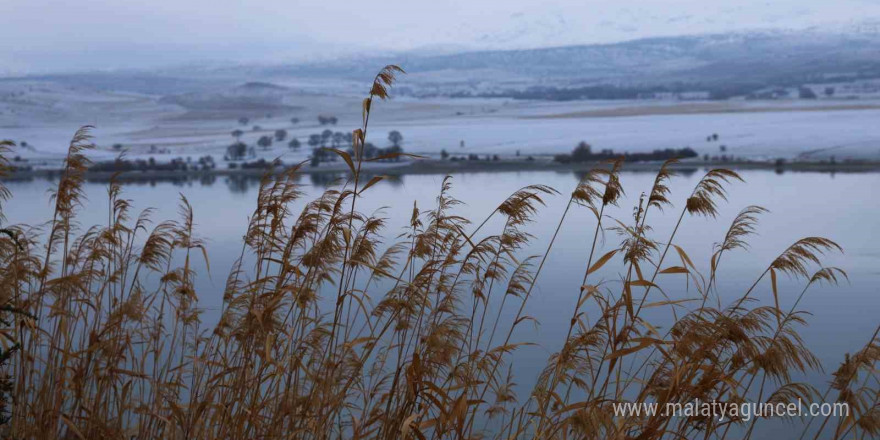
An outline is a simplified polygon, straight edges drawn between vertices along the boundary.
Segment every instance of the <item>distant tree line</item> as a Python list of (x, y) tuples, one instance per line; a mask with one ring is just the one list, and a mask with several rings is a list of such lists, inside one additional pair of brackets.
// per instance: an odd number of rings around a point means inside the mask
[(336, 125), (338, 121), (337, 117), (333, 116), (329, 116), (319, 115), (318, 117), (318, 121), (320, 125)]
[[(482, 93), (461, 92), (451, 94), (450, 97), (480, 97), (562, 101), (581, 100), (610, 100), (653, 99), (661, 95), (700, 91), (707, 92), (709, 100), (724, 100), (736, 97), (745, 97), (753, 99), (779, 98), (789, 96), (784, 87), (795, 87), (800, 99), (816, 99), (818, 95), (801, 81), (820, 80), (815, 78), (800, 78), (796, 80), (781, 78), (777, 86), (770, 91), (765, 90), (773, 83), (753, 81), (745, 81), (703, 84), (699, 83), (684, 83), (667, 85), (645, 86), (596, 85), (577, 87), (534, 86), (522, 90), (510, 89), (496, 92)], [(824, 94), (829, 97), (834, 95), (833, 87), (824, 89)]]
[(659, 149), (644, 153), (616, 153), (611, 149), (604, 149), (597, 153), (592, 152), (591, 145), (585, 142), (580, 142), (574, 149), (571, 154), (559, 154), (554, 156), (554, 161), (561, 163), (571, 163), (594, 162), (623, 157), (629, 162), (662, 161), (674, 158), (685, 159), (699, 156), (694, 150), (688, 147), (677, 149)]
[(652, 98), (655, 94), (677, 91), (670, 88), (661, 86), (653, 87), (625, 87), (609, 85), (564, 88), (541, 86), (531, 87), (524, 90), (509, 90), (500, 92), (472, 95), (468, 93), (459, 93), (452, 97), (469, 97), (473, 96), (484, 97), (501, 97), (528, 100), (542, 100), (565, 101), (591, 99), (604, 100), (627, 99), (639, 99)]
[(228, 166), (229, 169), (239, 169), (239, 168), (244, 170), (253, 169), (261, 170), (266, 169), (273, 167), (283, 166), (283, 162), (279, 159), (276, 159), (271, 162), (261, 158), (261, 159), (255, 161), (242, 163), (240, 164), (234, 163), (230, 163)]
[(169, 162), (159, 163), (152, 157), (146, 160), (142, 159), (131, 160), (117, 159), (113, 161), (101, 162), (92, 165), (89, 170), (95, 172), (126, 172), (139, 171), (143, 172), (148, 171), (201, 171), (213, 170), (216, 166), (212, 156), (208, 155), (200, 157), (194, 162), (190, 156), (185, 159), (180, 157), (173, 159)]
[[(363, 147), (362, 158), (366, 160), (371, 159), (377, 159), (382, 162), (400, 161), (400, 154), (404, 152), (402, 147), (403, 137), (399, 131), (394, 130), (389, 132), (388, 139), (391, 144), (389, 147), (381, 148), (369, 142), (365, 143)], [(338, 156), (337, 154), (324, 148), (317, 148), (313, 146), (314, 149), (311, 158), (311, 165), (316, 166), (324, 162), (332, 162), (337, 160)], [(313, 145), (313, 143), (320, 143), (321, 139), (315, 138), (313, 134), (310, 138), (309, 145)], [(355, 152), (349, 147), (346, 151), (353, 159), (355, 156)], [(335, 138), (335, 136), (322, 136), (325, 139)], [(346, 139), (351, 140), (351, 134), (349, 133)]]

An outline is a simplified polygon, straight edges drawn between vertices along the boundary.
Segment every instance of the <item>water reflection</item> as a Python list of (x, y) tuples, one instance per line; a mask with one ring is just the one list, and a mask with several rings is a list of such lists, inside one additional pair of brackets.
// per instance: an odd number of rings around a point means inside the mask
[[(231, 192), (241, 194), (258, 187), (263, 175), (257, 172), (228, 174), (223, 172), (197, 172), (190, 174), (156, 174), (131, 172), (114, 175), (105, 173), (97, 174), (88, 174), (85, 179), (88, 183), (107, 184), (113, 179), (131, 186), (146, 186), (155, 187), (159, 184), (168, 184), (181, 187), (191, 187), (195, 184), (210, 187), (222, 180)], [(814, 169), (795, 169), (787, 168), (785, 163), (777, 163), (772, 168), (755, 168), (747, 167), (742, 171), (749, 170), (765, 172), (772, 172), (777, 175), (806, 173), (829, 176), (833, 179), (836, 174), (872, 174), (873, 170), (856, 168), (839, 170), (835, 168), (821, 167)], [(307, 179), (310, 184), (316, 187), (325, 188), (343, 184), (350, 177), (350, 173), (329, 171), (311, 172), (306, 172), (298, 175), (298, 180)], [(61, 175), (60, 171), (52, 170), (29, 174), (22, 174), (7, 177), (1, 180), (7, 182), (32, 182), (36, 181), (57, 182)], [(529, 175), (537, 173), (549, 174), (573, 175), (579, 180), (587, 175), (587, 170), (534, 171), (530, 170), (521, 171), (499, 171), (490, 172), (470, 171), (464, 174), (482, 174)], [(403, 187), (406, 173), (395, 169), (393, 174), (382, 174), (371, 170), (362, 172), (364, 182), (377, 175), (384, 176), (383, 182), (394, 187)], [(679, 165), (673, 168), (676, 175), (689, 177), (715, 167)], [(657, 170), (652, 167), (625, 168), (625, 173), (654, 175)], [(408, 174), (412, 177), (431, 174)]]
[[(675, 175), (685, 177), (690, 177), (702, 170), (698, 167), (675, 167), (674, 170)], [(633, 174), (641, 174), (656, 175), (657, 170), (648, 168), (627, 170), (626, 173)], [(584, 179), (587, 175), (588, 171), (582, 170), (577, 170), (572, 172), (578, 181), (580, 181)], [(702, 171), (709, 170), (706, 169)]]
[[(880, 237), (880, 223), (871, 220), (880, 210), (871, 192), (880, 185), (880, 173), (781, 172), (773, 169), (740, 171), (746, 182), (729, 186), (728, 200), (720, 205), (717, 220), (686, 217), (676, 241), (703, 271), (708, 266), (713, 244), (723, 239), (730, 222), (743, 207), (756, 203), (773, 211), (760, 219), (756, 236), (750, 237), (751, 249), (727, 255), (717, 284), (722, 295), (733, 295), (749, 285), (760, 271), (794, 240), (807, 236), (826, 236), (842, 244), (847, 254), (829, 257), (825, 264), (844, 268), (852, 281), (839, 287), (814, 286), (798, 307), (813, 314), (801, 334), (827, 370), (834, 370), (846, 352), (857, 350), (876, 326), (880, 308), (876, 287), (880, 280), (876, 237)], [(211, 273), (200, 270), (196, 281), (200, 307), (205, 308), (204, 324), (209, 327), (221, 306), (225, 274), (241, 252), (243, 232), (254, 209), (261, 178), (259, 174), (200, 174), (170, 177), (122, 176), (124, 197), (131, 199), (135, 209), (156, 208), (154, 220), (176, 219), (179, 192), (193, 203), (197, 234), (207, 239)], [(560, 311), (569, 311), (580, 285), (589, 248), (595, 217), (585, 209), (575, 208), (567, 217), (537, 285), (535, 301), (529, 303), (527, 313), (541, 323), (538, 331), (523, 331), (520, 338), (540, 345), (517, 356), (517, 377), (534, 378), (546, 360), (547, 351), (557, 349), (568, 322), (559, 319)], [(454, 175), (450, 194), (463, 202), (453, 213), (479, 223), (512, 192), (526, 185), (540, 183), (556, 188), (563, 195), (547, 198), (527, 232), (535, 236), (525, 252), (530, 256), (544, 250), (565, 207), (567, 196), (581, 178), (584, 172), (562, 171), (474, 172)], [(358, 200), (358, 208), (371, 213), (387, 205), (382, 214), (388, 221), (382, 232), (389, 246), (409, 224), (414, 200), (423, 211), (434, 206), (444, 175), (431, 174), (389, 175)], [(58, 174), (7, 180), (14, 197), (2, 206), (9, 223), (41, 224), (51, 217), (51, 206), (47, 193), (57, 185)], [(675, 226), (678, 211), (706, 170), (701, 167), (676, 168), (676, 177), (670, 180), (671, 200), (678, 209), (651, 213), (652, 238), (664, 241)], [(619, 206), (604, 214), (627, 222), (640, 194), (651, 189), (656, 171), (625, 169), (620, 178), (626, 193)], [(89, 176), (85, 188), (87, 203), (77, 219), (83, 227), (106, 223), (106, 187), (110, 177)], [(318, 173), (298, 176), (305, 196), (295, 202), (297, 208), (318, 197), (329, 186), (345, 181), (346, 173)], [(663, 280), (669, 295), (678, 298), (693, 295), (693, 289), (670, 276)], [(780, 302), (789, 307), (802, 286), (780, 278)], [(618, 244), (619, 238), (611, 231), (600, 237), (601, 254)], [(481, 232), (497, 234), (504, 222), (488, 222)], [(768, 286), (762, 284), (755, 297), (765, 301), (773, 297)], [(611, 261), (605, 268), (611, 275), (617, 269)], [(815, 380), (826, 380), (828, 375), (816, 375)], [(615, 281), (610, 274), (603, 281)]]

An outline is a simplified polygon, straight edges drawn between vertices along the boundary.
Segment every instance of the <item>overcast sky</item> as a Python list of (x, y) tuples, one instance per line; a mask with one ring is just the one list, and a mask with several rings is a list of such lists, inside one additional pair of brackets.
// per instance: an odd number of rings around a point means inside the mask
[(527, 48), (554, 45), (613, 42), (651, 36), (692, 34), (763, 28), (801, 29), (813, 26), (847, 26), (855, 22), (880, 19), (880, 0), (441, 0), (385, 0), (379, 1), (295, 0), (0, 0), (0, 64), (0, 74), (79, 70), (152, 67), (211, 61), (277, 62), (383, 51), (400, 51), (429, 48), (438, 50), (500, 48)]

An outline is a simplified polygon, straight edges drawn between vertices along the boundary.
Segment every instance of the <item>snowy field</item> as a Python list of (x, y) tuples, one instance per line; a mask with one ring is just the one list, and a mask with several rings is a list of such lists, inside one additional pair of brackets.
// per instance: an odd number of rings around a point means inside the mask
[[(388, 145), (387, 132), (397, 130), (403, 134), (405, 151), (437, 156), (444, 149), (453, 154), (543, 155), (567, 152), (581, 140), (591, 143), (595, 149), (612, 149), (618, 152), (636, 152), (656, 149), (691, 147), (701, 154), (719, 155), (723, 144), (728, 156), (756, 159), (790, 158), (825, 159), (831, 156), (838, 158), (880, 159), (880, 98), (842, 99), (704, 102), (688, 101), (596, 101), (544, 102), (503, 99), (428, 99), (398, 98), (374, 106), (368, 140), (380, 147)], [(261, 135), (272, 135), (277, 128), (287, 130), (288, 138), (267, 150), (256, 148), (258, 157), (291, 161), (305, 160), (309, 154), (308, 137), (327, 129), (346, 132), (360, 126), (360, 98), (349, 94), (323, 95), (287, 88), (280, 98), (283, 110), (268, 112), (222, 108), (185, 108), (153, 95), (93, 90), (62, 85), (48, 81), (24, 80), (0, 82), (0, 138), (13, 140), (20, 144), (12, 154), (38, 168), (56, 166), (73, 132), (81, 125), (96, 125), (94, 133), (99, 149), (94, 155), (94, 160), (110, 160), (120, 153), (111, 146), (120, 143), (128, 158), (154, 157), (157, 161), (210, 155), (221, 161), (235, 129), (243, 130), (242, 141), (253, 146)], [(319, 126), (317, 115), (335, 115), (339, 121), (335, 126)], [(286, 143), (295, 136), (303, 145), (297, 152), (288, 148)], [(236, 122), (241, 115), (250, 117), (246, 126)], [(706, 137), (718, 133), (719, 140), (707, 143)], [(291, 118), (298, 118), (301, 122), (292, 125)]]

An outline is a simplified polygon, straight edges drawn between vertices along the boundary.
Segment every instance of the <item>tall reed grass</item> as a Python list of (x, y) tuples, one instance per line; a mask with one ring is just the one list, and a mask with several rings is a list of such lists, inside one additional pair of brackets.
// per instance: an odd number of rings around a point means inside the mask
[[(743, 292), (723, 293), (734, 302), (722, 306), (715, 276), (728, 254), (744, 249), (764, 207), (743, 208), (714, 249), (705, 274), (676, 242), (684, 217), (715, 217), (729, 185), (742, 179), (733, 170), (711, 169), (695, 186), (668, 237), (657, 238), (648, 219), (672, 207), (668, 182), (675, 177), (668, 160), (627, 219), (613, 219), (607, 211), (622, 199), (621, 160), (602, 165), (587, 174), (572, 191), (547, 248), (533, 250), (526, 227), (556, 190), (543, 185), (526, 186), (510, 195), (485, 220), (458, 217), (449, 179), (444, 180), (433, 207), (413, 207), (408, 229), (388, 243), (383, 218), (357, 210), (381, 177), (364, 178), (362, 153), (374, 101), (384, 99), (401, 68), (389, 65), (377, 75), (363, 104), (363, 125), (354, 131), (353, 154), (334, 150), (350, 168), (351, 179), (310, 201), (301, 201), (294, 166), (264, 176), (238, 259), (227, 278), (218, 325), (208, 328), (201, 324), (198, 297), (217, 293), (196, 291), (196, 259), (208, 260), (205, 245), (194, 227), (194, 209), (181, 197), (179, 219), (154, 223), (150, 209), (135, 216), (120, 184), (109, 184), (107, 223), (82, 230), (75, 219), (83, 204), (82, 185), (91, 145), (88, 126), (75, 134), (54, 196), (54, 216), (43, 225), (6, 225), (0, 244), (0, 293), (7, 416), (2, 435), (18, 439), (123, 439), (380, 438), (384, 439), (561, 438), (615, 439), (752, 438), (761, 419), (614, 415), (614, 402), (763, 401), (842, 401), (850, 404), (850, 416), (794, 425), (800, 438), (868, 438), (880, 434), (876, 365), (880, 355), (878, 334), (865, 335), (865, 348), (848, 356), (831, 376), (827, 391), (792, 381), (792, 376), (821, 367), (797, 333), (807, 315), (796, 306), (812, 285), (837, 282), (847, 276), (840, 268), (822, 266), (822, 255), (841, 250), (832, 240), (811, 236), (794, 241)], [(528, 306), (561, 227), (576, 209), (591, 212), (596, 223), (582, 237), (589, 251), (579, 291), (570, 293), (568, 331), (538, 378), (517, 378), (535, 385), (530, 395), (517, 395), (510, 367), (532, 323)], [(780, 307), (777, 277), (783, 275), (803, 281), (803, 290), (789, 311)], [(668, 299), (660, 282), (682, 276), (700, 293), (696, 299)], [(644, 318), (646, 309), (672, 308), (675, 321), (662, 329)], [(624, 265), (617, 282), (603, 282), (595, 273), (612, 260)], [(619, 236), (619, 245), (599, 256), (598, 240), (607, 233)], [(503, 221), (501, 230), (486, 232), (490, 217)], [(0, 185), (0, 201), (11, 195)]]

